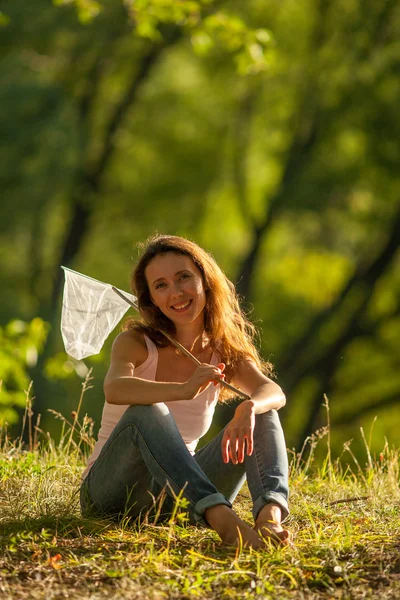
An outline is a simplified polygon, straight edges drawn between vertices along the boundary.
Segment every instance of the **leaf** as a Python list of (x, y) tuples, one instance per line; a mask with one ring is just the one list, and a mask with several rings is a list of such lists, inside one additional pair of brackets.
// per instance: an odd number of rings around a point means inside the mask
[(95, 0), (76, 0), (78, 15), (79, 20), (84, 24), (91, 23), (95, 17), (97, 17), (101, 10), (101, 5)]
[(0, 27), (2, 27), (3, 28), (8, 26), (11, 20), (10, 19), (3, 11), (0, 11)]
[(57, 570), (62, 568), (62, 565), (58, 564), (58, 562), (62, 559), (62, 555), (61, 554), (57, 554), (48, 558), (48, 563), (52, 568)]
[(214, 46), (214, 43), (212, 39), (209, 34), (201, 30), (197, 30), (191, 37), (191, 42), (194, 49), (197, 54), (201, 56), (206, 56)]

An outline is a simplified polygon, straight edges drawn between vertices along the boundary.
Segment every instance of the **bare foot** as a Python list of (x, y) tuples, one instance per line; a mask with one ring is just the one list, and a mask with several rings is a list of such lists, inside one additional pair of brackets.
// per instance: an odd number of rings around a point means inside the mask
[(267, 538), (278, 545), (286, 545), (293, 546), (290, 532), (281, 525), (281, 516), (282, 512), (280, 506), (276, 504), (271, 503), (264, 506), (257, 518), (254, 529), (265, 541)]
[(265, 543), (256, 531), (239, 518), (234, 511), (227, 506), (220, 504), (205, 510), (204, 516), (209, 525), (217, 532), (224, 544), (238, 546), (241, 542), (244, 547), (258, 548), (265, 547)]
[(289, 531), (283, 528), (281, 524), (269, 521), (264, 523), (257, 523), (253, 529), (264, 539), (268, 539), (277, 544), (278, 545), (286, 545), (293, 546), (293, 543), (291, 539), (291, 535)]

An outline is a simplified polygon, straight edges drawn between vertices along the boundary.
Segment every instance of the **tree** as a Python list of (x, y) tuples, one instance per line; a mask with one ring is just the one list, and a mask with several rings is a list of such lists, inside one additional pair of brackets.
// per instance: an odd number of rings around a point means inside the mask
[[(301, 59), (304, 72), (301, 90), (288, 116), (292, 131), (281, 165), (281, 175), (274, 191), (268, 189), (264, 202), (264, 215), (257, 220), (253, 218), (251, 242), (236, 277), (239, 289), (246, 299), (252, 296), (251, 286), (268, 237), (277, 220), (290, 214), (301, 216), (316, 210), (324, 210), (317, 197), (336, 199), (337, 211), (342, 213), (341, 220), (351, 217), (351, 199), (364, 193), (367, 173), (373, 167), (380, 169), (368, 189), (378, 199), (368, 207), (368, 224), (356, 248), (350, 248), (354, 272), (338, 288), (331, 302), (305, 320), (303, 327), (278, 356), (277, 369), (282, 374), (289, 397), (295, 396), (306, 379), (314, 381), (305, 422), (297, 434), (297, 445), (320, 425), (319, 417), (324, 394), (338, 393), (335, 375), (340, 368), (340, 360), (356, 339), (370, 336), (378, 340), (381, 316), (372, 309), (379, 283), (391, 268), (397, 256), (400, 240), (398, 187), (389, 192), (385, 209), (379, 196), (386, 194), (399, 156), (393, 141), (400, 133), (393, 108), (394, 81), (399, 55), (395, 49), (400, 15), (397, 3), (389, 1), (375, 8), (374, 14), (366, 16), (362, 5), (355, 5), (347, 18), (340, 12), (340, 2), (335, 7), (324, 2), (316, 3), (316, 17), (309, 33), (308, 60)], [(340, 140), (340, 136), (354, 136), (354, 143), (361, 142), (357, 158), (357, 148), (353, 147), (351, 161), (347, 164), (333, 159), (331, 169), (325, 164), (321, 171), (321, 155)], [(238, 182), (238, 196), (245, 212), (250, 213), (243, 174)], [(301, 199), (306, 187), (314, 187), (311, 198)], [(385, 131), (393, 142), (380, 143), (381, 131)], [(397, 395), (389, 388), (387, 397), (400, 399), (400, 390), (397, 386)], [(345, 37), (353, 26), (351, 49)], [(393, 323), (398, 315), (398, 304), (390, 315)], [(321, 214), (321, 232), (325, 232), (326, 218)], [(374, 67), (379, 58), (385, 62), (385, 67)], [(375, 241), (376, 249), (371, 248), (371, 235)], [(382, 405), (388, 404), (383, 392)], [(339, 47), (340, 34), (344, 43)], [(342, 171), (338, 182), (338, 167)], [(329, 80), (324, 76), (329, 71)], [(252, 126), (248, 118), (247, 127)]]
[[(18, 146), (19, 155), (11, 162), (31, 162), (33, 153), (43, 157), (43, 173), (47, 180), (44, 191), (34, 199), (35, 205), (29, 215), (31, 243), (28, 259), (31, 263), (28, 270), (32, 295), (37, 300), (40, 314), (52, 323), (55, 332), (62, 278), (60, 264), (72, 265), (89, 234), (102, 197), (106, 195), (108, 174), (115, 156), (119, 136), (129, 120), (135, 119), (135, 108), (153, 72), (173, 47), (189, 38), (202, 55), (217, 44), (225, 54), (231, 55), (242, 73), (263, 68), (264, 50), (270, 40), (266, 30), (251, 30), (237, 17), (227, 15), (210, 3), (195, 2), (178, 4), (171, 2), (144, 2), (126, 6), (127, 11), (111, 2), (80, 1), (75, 3), (81, 20), (86, 23), (86, 28), (79, 25), (71, 6), (56, 10), (44, 7), (39, 19), (32, 14), (31, 29), (24, 39), (26, 59), (31, 67), (47, 61), (49, 66), (46, 76), (48, 90), (43, 95), (38, 115), (48, 115), (50, 107), (47, 96), (52, 98), (57, 128), (65, 113), (74, 131), (65, 142), (70, 154), (68, 170), (63, 163), (61, 170), (53, 152), (46, 153), (36, 139)], [(63, 219), (55, 228), (53, 257), (46, 261), (37, 242), (49, 234), (44, 229), (50, 204), (56, 205)], [(19, 3), (9, 8), (11, 21), (3, 49), (12, 54), (14, 35), (22, 32), (19, 20), (23, 5)], [(10, 192), (28, 197), (27, 189), (21, 189), (20, 180), (8, 160), (5, 172), (5, 181)], [(33, 372), (39, 409), (44, 392), (40, 387), (44, 363), (53, 347), (50, 335), (47, 351)], [(114, 97), (106, 95), (111, 81)], [(64, 10), (65, 20), (59, 24), (60, 10)], [(40, 96), (40, 90), (33, 89), (31, 95)], [(10, 90), (10, 102), (16, 91)], [(46, 34), (37, 38), (35, 32)], [(36, 179), (39, 171), (35, 168), (34, 173)], [(46, 23), (43, 28), (43, 13)], [(71, 2), (57, 2), (63, 5)]]
[[(3, 211), (0, 261), (6, 276), (2, 318), (10, 319), (16, 309), (27, 318), (38, 312), (49, 318), (59, 285), (59, 262), (65, 262), (95, 277), (126, 287), (132, 244), (157, 230), (191, 236), (214, 252), (243, 295), (245, 305), (254, 304), (254, 317), (264, 322), (263, 354), (272, 358), (289, 400), (284, 416), (290, 446), (318, 426), (324, 392), (330, 396), (333, 421), (342, 422), (344, 414), (355, 418), (377, 402), (377, 389), (384, 407), (399, 387), (394, 338), (398, 331), (398, 186), (395, 175), (399, 159), (397, 111), (399, 7), (391, 0), (366, 8), (358, 1), (351, 3), (316, 1), (306, 8), (302, 5), (249, 2), (245, 5), (186, 3), (172, 3), (187, 14), (176, 14), (167, 0), (129, 4), (129, 15), (119, 4), (82, 1), (37, 11), (14, 1), (3, 8), (11, 19), (2, 42), (2, 77), (10, 83), (1, 93), (4, 112), (0, 125), (9, 142), (0, 148), (7, 202)], [(76, 5), (87, 24), (80, 25), (74, 12)], [(18, 286), (18, 305), (11, 292)], [(376, 367), (371, 380), (370, 360)]]

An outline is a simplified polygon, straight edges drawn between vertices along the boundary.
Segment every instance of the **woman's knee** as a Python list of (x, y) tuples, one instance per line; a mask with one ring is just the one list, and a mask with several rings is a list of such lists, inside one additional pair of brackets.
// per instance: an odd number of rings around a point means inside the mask
[(164, 416), (169, 414), (169, 410), (167, 406), (163, 403), (157, 403), (153, 404), (136, 404), (130, 405), (127, 409), (124, 414), (134, 419), (152, 419)]
[(274, 409), (261, 414), (256, 415), (255, 420), (255, 427), (257, 428), (269, 430), (269, 431), (274, 430), (282, 430), (282, 428), (279, 416), (278, 411)]
[(168, 407), (163, 403), (156, 403), (147, 405), (135, 404), (128, 407), (121, 419), (122, 424), (126, 425), (130, 423), (136, 425), (140, 430), (142, 426), (148, 426), (150, 423), (153, 427), (158, 425), (165, 426), (165, 421), (170, 414)]
[(280, 423), (279, 414), (278, 416), (278, 411), (274, 409), (272, 409), (264, 413), (258, 414), (255, 416), (256, 422), (259, 421), (265, 421), (275, 423)]

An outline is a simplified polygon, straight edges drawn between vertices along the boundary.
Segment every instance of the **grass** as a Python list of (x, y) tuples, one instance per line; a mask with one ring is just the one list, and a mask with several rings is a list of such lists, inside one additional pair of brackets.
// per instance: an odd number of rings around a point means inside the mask
[[(400, 529), (399, 452), (385, 444), (378, 458), (371, 456), (365, 435), (365, 464), (360, 464), (352, 453), (350, 444), (345, 445), (342, 456), (334, 461), (330, 451), (329, 426), (307, 439), (302, 450), (291, 457), (291, 515), (287, 525), (294, 534), (295, 548), (271, 548), (261, 551), (223, 548), (214, 531), (192, 527), (185, 523), (184, 502), (177, 503), (176, 513), (169, 523), (162, 525), (146, 522), (139, 525), (126, 520), (117, 525), (111, 521), (85, 519), (80, 516), (78, 493), (80, 476), (88, 453), (93, 445), (92, 422), (88, 417), (78, 418), (83, 395), (89, 384), (86, 380), (78, 408), (71, 422), (55, 412), (64, 424), (59, 443), (32, 424), (33, 415), (28, 393), (23, 429), (28, 433), (29, 442), (24, 445), (20, 439), (10, 440), (2, 430), (0, 441), (0, 598), (6, 600), (78, 598), (84, 600), (106, 598), (144, 600), (200, 598), (271, 600), (291, 599), (296, 600), (323, 598), (396, 600), (400, 598)], [(244, 489), (234, 506), (242, 518), (251, 522), (249, 492)], [(326, 458), (319, 467), (314, 465), (315, 450), (326, 446)]]

